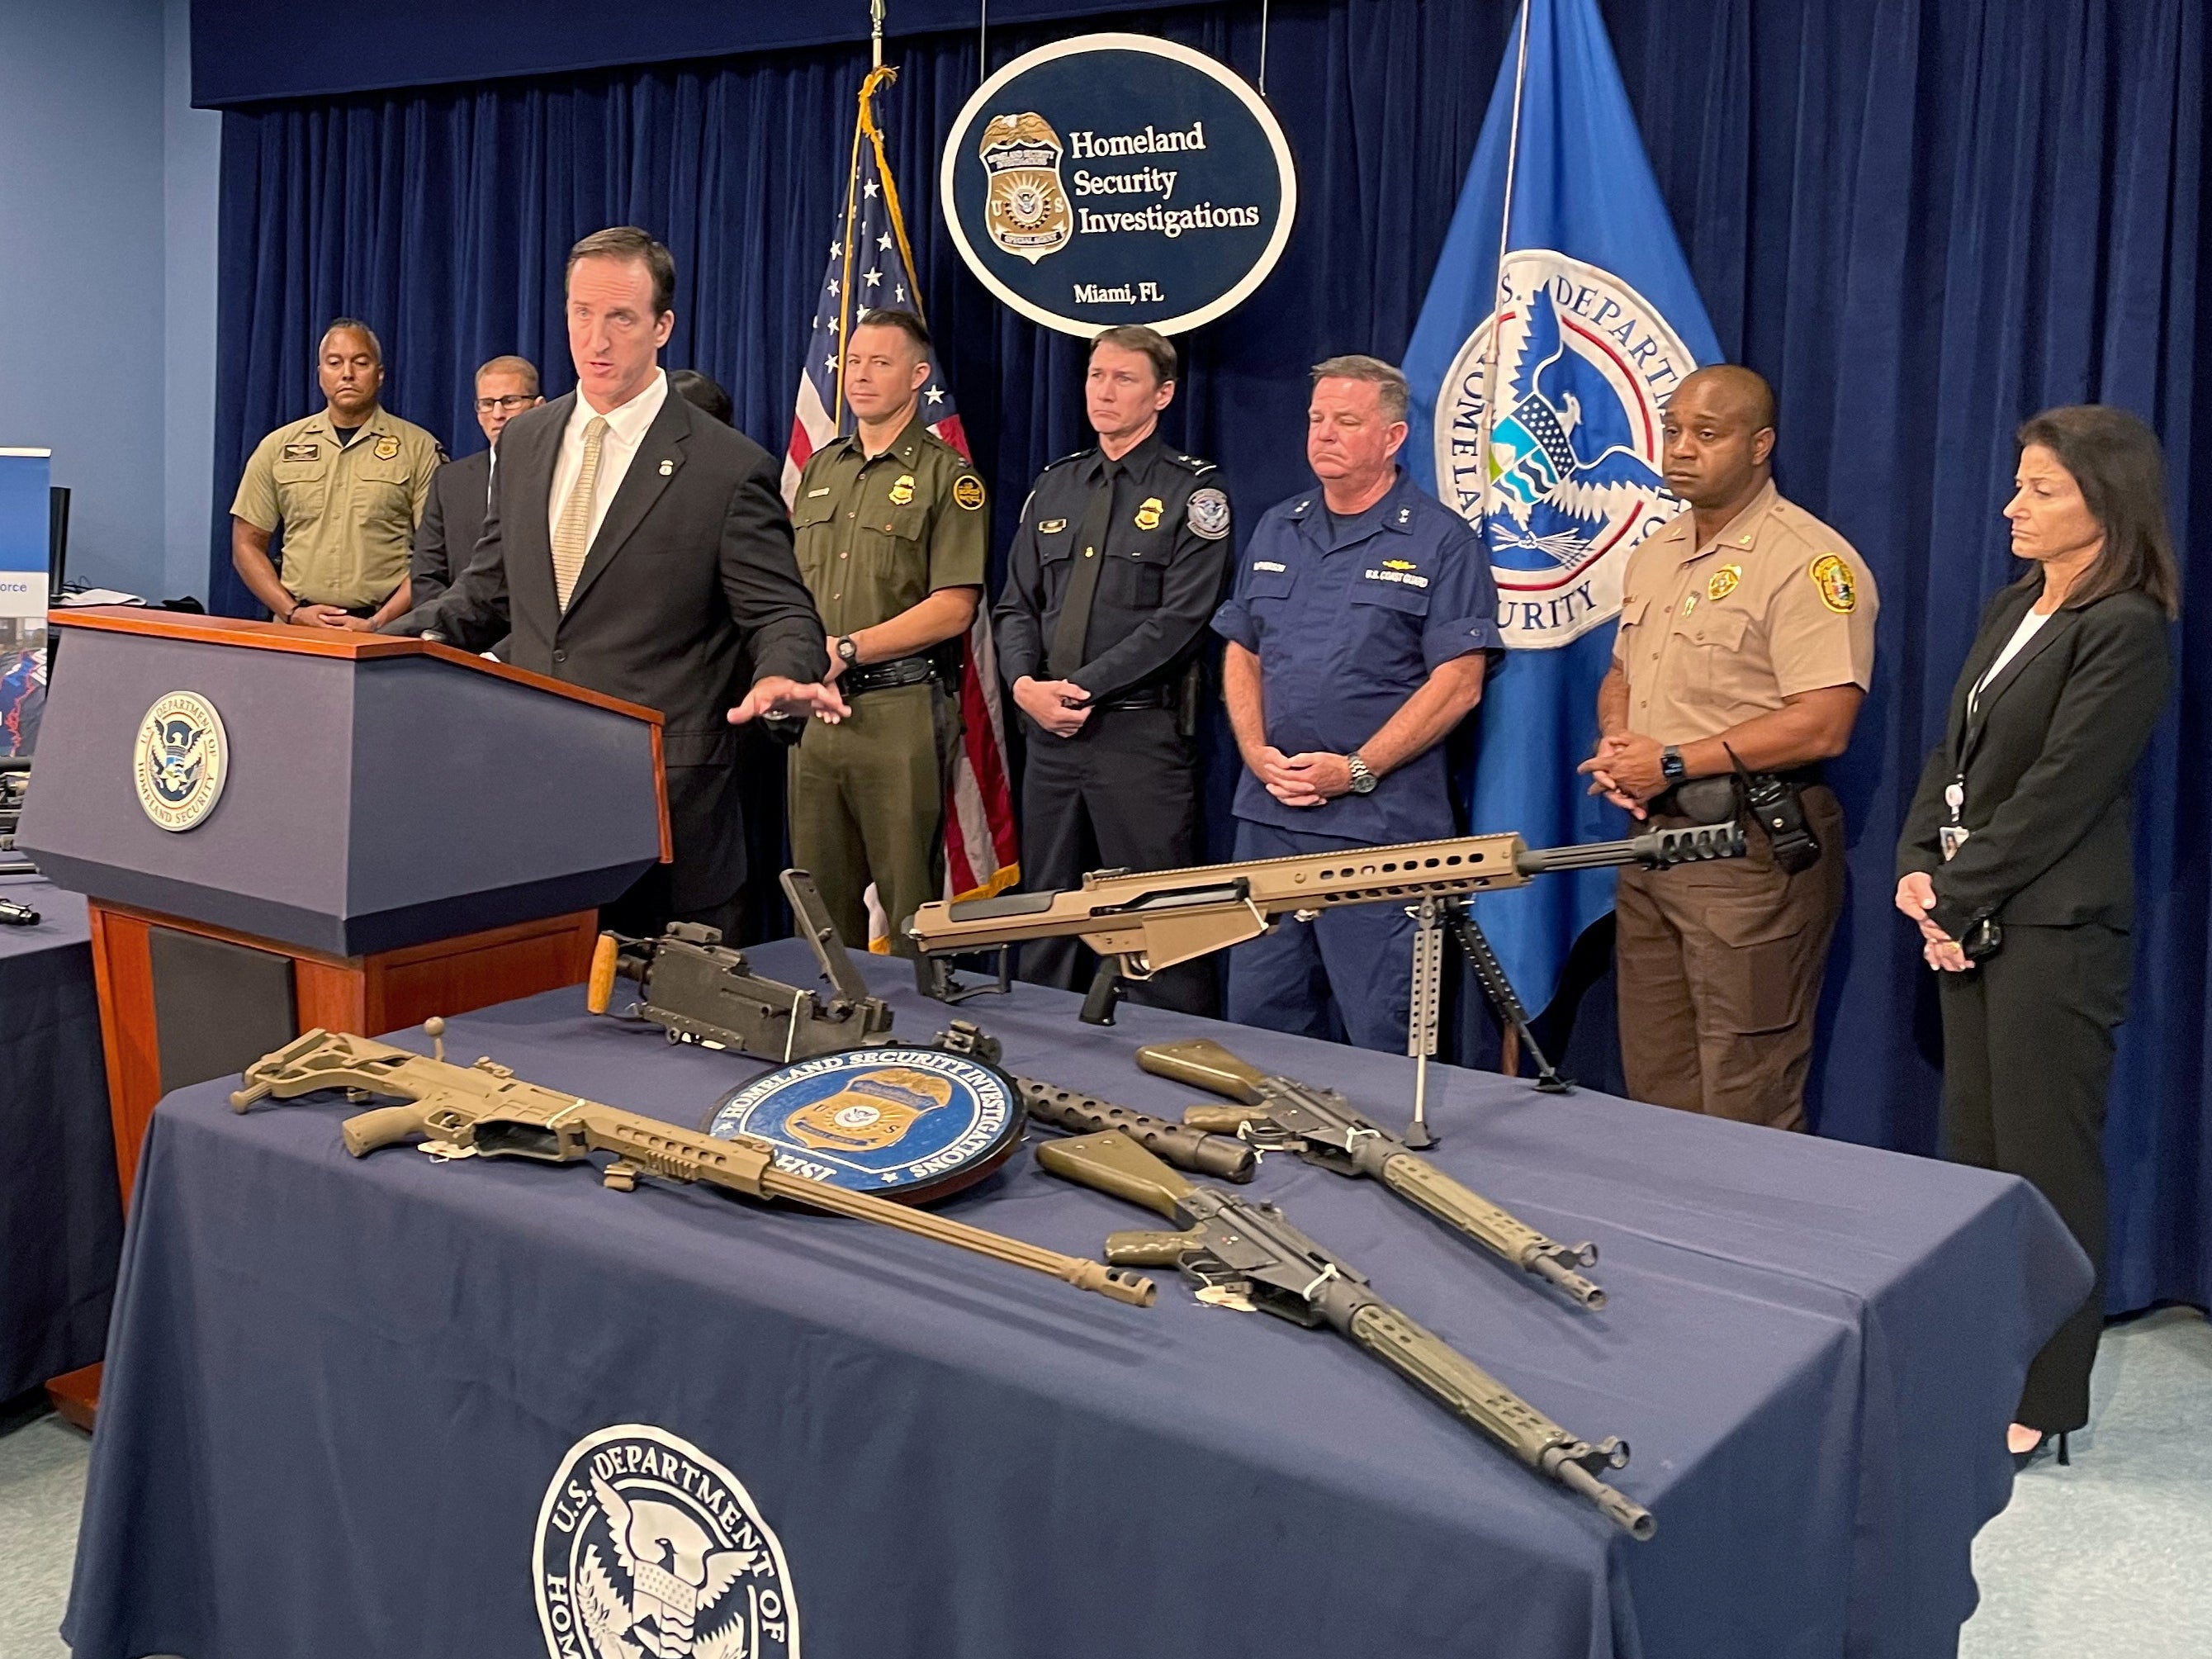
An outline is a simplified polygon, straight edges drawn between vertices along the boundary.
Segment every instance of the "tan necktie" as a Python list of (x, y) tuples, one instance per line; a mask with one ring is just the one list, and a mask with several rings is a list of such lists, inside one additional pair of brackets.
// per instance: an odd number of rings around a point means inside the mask
[(580, 469), (572, 489), (563, 503), (552, 536), (552, 562), (558, 603), (564, 612), (589, 550), (591, 521), (603, 442), (610, 425), (604, 417), (595, 416), (586, 423)]

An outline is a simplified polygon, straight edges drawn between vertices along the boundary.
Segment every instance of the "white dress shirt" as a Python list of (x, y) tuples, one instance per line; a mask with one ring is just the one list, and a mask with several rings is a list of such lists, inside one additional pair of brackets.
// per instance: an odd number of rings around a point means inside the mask
[[(610, 505), (621, 485), (645, 435), (667, 399), (668, 387), (665, 372), (657, 368), (647, 386), (630, 400), (604, 415), (610, 428), (604, 436), (585, 545), (587, 550), (595, 541)], [(558, 526), (562, 507), (581, 471), (586, 425), (601, 412), (593, 409), (580, 390), (562, 438), (548, 507), (548, 538)]]

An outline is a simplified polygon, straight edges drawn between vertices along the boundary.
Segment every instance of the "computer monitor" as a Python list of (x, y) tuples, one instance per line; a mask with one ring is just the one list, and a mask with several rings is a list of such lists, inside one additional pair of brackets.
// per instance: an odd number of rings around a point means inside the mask
[(70, 520), (70, 490), (68, 487), (52, 486), (49, 490), (50, 502), (50, 602), (58, 602), (65, 590), (65, 573)]

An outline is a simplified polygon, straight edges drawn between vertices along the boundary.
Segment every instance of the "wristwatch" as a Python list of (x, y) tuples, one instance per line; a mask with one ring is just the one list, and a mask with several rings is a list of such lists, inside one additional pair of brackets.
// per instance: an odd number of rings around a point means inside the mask
[(836, 647), (836, 653), (840, 662), (848, 667), (857, 665), (858, 648), (851, 635), (844, 635), (838, 638)]
[(1662, 747), (1661, 761), (1662, 775), (1670, 785), (1681, 782), (1686, 779), (1686, 768), (1679, 747), (1671, 744)]
[(1379, 779), (1368, 767), (1359, 754), (1356, 750), (1345, 757), (1351, 776), (1349, 788), (1352, 793), (1364, 795), (1370, 793), (1378, 786)]

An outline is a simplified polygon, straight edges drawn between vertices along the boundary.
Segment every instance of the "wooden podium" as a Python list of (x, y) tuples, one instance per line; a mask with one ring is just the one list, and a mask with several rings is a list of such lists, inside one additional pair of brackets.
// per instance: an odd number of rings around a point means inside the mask
[[(56, 884), (87, 894), (119, 1178), (127, 1203), (149, 1119), (167, 1091), (228, 1073), (317, 1025), (372, 1035), (584, 981), (597, 931), (595, 911), (670, 854), (659, 713), (425, 641), (113, 607), (53, 612), (58, 646), (19, 843)], [(58, 1409), (88, 1427), (97, 1366), (49, 1385)]]

